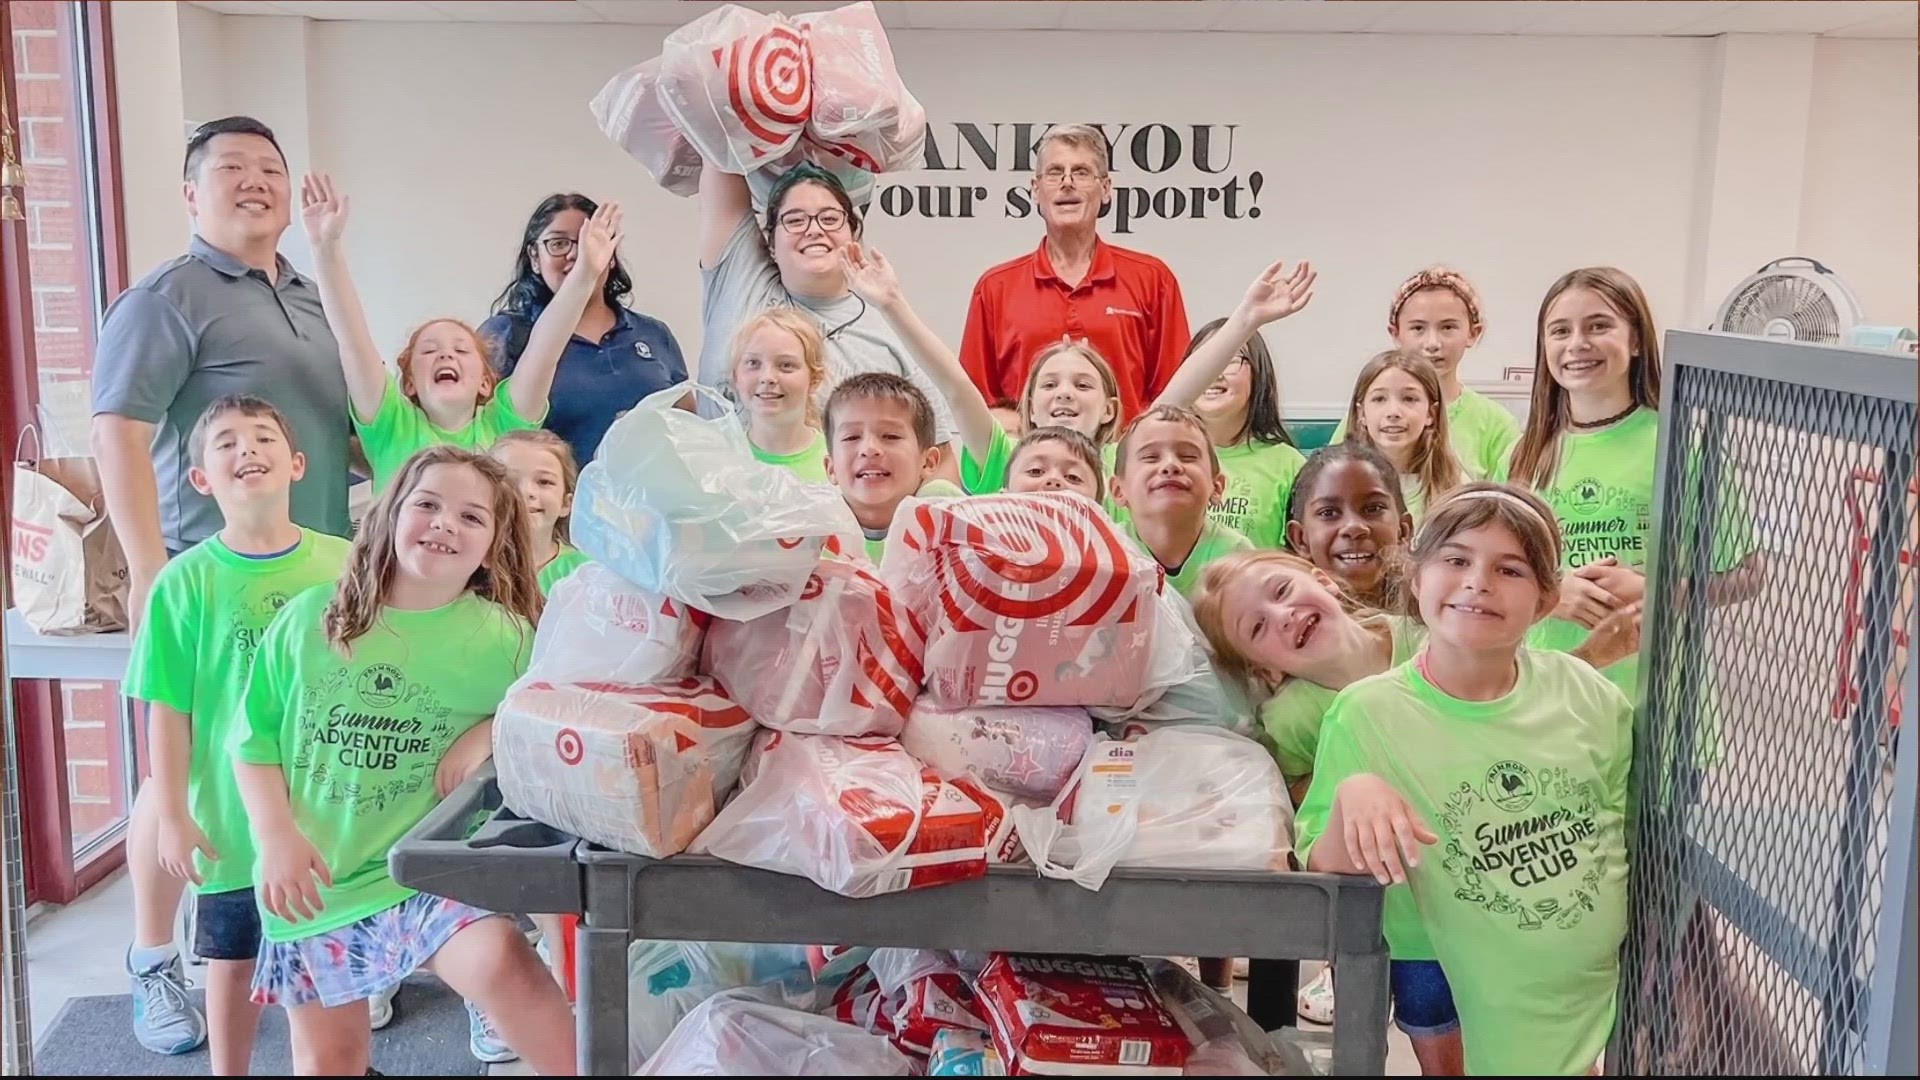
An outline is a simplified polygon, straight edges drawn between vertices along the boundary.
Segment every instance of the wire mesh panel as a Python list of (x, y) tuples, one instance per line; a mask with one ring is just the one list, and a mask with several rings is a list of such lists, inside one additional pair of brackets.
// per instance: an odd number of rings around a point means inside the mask
[[(1905, 393), (1849, 389), (1832, 366), (1903, 363), (1855, 352), (1678, 333), (1670, 337), (1650, 584), (1657, 611), (1648, 624), (1642, 710), (1636, 732), (1632, 923), (1624, 956), (1619, 1026), (1610, 1070), (1626, 1074), (1835, 1074), (1864, 1072), (1870, 987), (1877, 963), (1893, 961), (1878, 939), (1882, 906), (1911, 884), (1885, 878), (1891, 819), (1912, 828), (1912, 781), (1895, 797), (1894, 754), (1914, 621), (1916, 524), (1914, 367), (1904, 363)], [(1728, 361), (1750, 347), (1761, 372)]]

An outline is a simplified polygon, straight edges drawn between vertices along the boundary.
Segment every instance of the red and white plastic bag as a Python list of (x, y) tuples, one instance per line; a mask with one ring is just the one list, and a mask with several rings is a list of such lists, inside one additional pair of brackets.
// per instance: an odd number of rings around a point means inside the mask
[(842, 735), (898, 735), (919, 689), (924, 635), (916, 619), (900, 608), (878, 576), (849, 561), (823, 557), (792, 606), (747, 622), (713, 620), (702, 649), (702, 670), (718, 678), (763, 726), (802, 733)]
[(1191, 1050), (1190, 1037), (1159, 1000), (1140, 963), (1129, 958), (1003, 954), (994, 956), (975, 987), (985, 1011), (996, 1049), (1012, 1075), (1180, 1075)]
[(961, 880), (985, 874), (989, 844), (1007, 832), (1004, 806), (968, 780), (944, 781), (905, 752), (895, 740), (876, 737), (851, 738), (771, 732), (749, 769), (750, 779), (693, 844), (691, 850), (740, 864), (806, 877), (822, 887), (849, 897), (862, 897)]
[(704, 159), (723, 171), (744, 175), (769, 163), (796, 146), (813, 106), (812, 70), (805, 31), (782, 16), (764, 14), (728, 3), (671, 32), (663, 42), (657, 92), (668, 116)]
[(906, 500), (896, 512), (880, 573), (895, 595), (928, 626), (924, 691), (933, 704), (947, 709), (986, 705), (1099, 705), (1131, 707), (1160, 691), (1187, 651), (1185, 639), (1170, 644), (1182, 654), (1163, 664), (1152, 650), (1169, 645), (1155, 636), (1163, 622), (1155, 608), (1165, 587), (1161, 568), (1136, 548), (1095, 502), (1072, 492)]
[(703, 163), (699, 152), (679, 129), (661, 101), (658, 82), (663, 59), (655, 57), (610, 79), (589, 105), (601, 132), (641, 164), (661, 186), (674, 195), (689, 197), (697, 193)]
[(654, 858), (665, 858), (684, 850), (712, 819), (737, 780), (754, 731), (751, 718), (710, 679), (694, 678), (646, 686), (599, 683), (558, 684), (524, 678), (511, 689), (497, 711), (493, 730), (494, 754), (503, 801), (523, 815), (598, 844)]
[(1089, 749), (1075, 777), (1048, 809), (1014, 808), (1015, 827), (1030, 857), (1044, 876), (1071, 880), (1097, 891), (1115, 866), (1281, 872), (1293, 868), (1294, 817), (1287, 788), (1271, 755), (1254, 740), (1215, 727), (1174, 726), (1155, 730), (1134, 741), (1096, 741)]
[(677, 680), (693, 676), (710, 615), (634, 585), (603, 565), (588, 562), (556, 584), (547, 599), (536, 635), (526, 680), (555, 683), (602, 682), (638, 685)]
[(872, 174), (920, 168), (927, 127), (926, 112), (903, 84), (894, 63), (888, 37), (871, 2), (861, 2), (832, 10), (800, 15), (793, 20), (806, 34), (811, 65), (811, 110), (802, 136), (809, 157), (831, 156)]
[[(1168, 589), (1157, 613), (1159, 641), (1152, 660), (1159, 666), (1150, 680), (1163, 689), (1129, 708), (1095, 707), (1088, 710), (1108, 734), (1116, 738), (1133, 738), (1163, 726), (1185, 724), (1216, 726), (1248, 736), (1254, 732), (1253, 704), (1234, 680), (1220, 675), (1187, 601)], [(1174, 646), (1184, 640), (1185, 652)]]
[(728, 990), (711, 997), (688, 1013), (658, 1050), (634, 1075), (655, 1076), (905, 1076), (913, 1074), (913, 1061), (883, 1038), (832, 1018), (760, 1001), (753, 990)]
[(1087, 710), (1075, 707), (977, 707), (943, 710), (923, 698), (915, 703), (899, 739), (908, 752), (946, 777), (972, 775), (984, 784), (1014, 796), (1050, 802), (1069, 781), (1093, 739), (1093, 724)]

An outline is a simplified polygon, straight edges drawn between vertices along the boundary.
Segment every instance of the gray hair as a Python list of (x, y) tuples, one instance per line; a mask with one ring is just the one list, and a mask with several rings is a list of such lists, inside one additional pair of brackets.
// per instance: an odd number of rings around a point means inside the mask
[(1035, 158), (1036, 170), (1048, 144), (1057, 142), (1091, 152), (1095, 156), (1100, 174), (1104, 176), (1110, 172), (1109, 144), (1099, 129), (1085, 124), (1070, 124), (1051, 127), (1039, 143)]

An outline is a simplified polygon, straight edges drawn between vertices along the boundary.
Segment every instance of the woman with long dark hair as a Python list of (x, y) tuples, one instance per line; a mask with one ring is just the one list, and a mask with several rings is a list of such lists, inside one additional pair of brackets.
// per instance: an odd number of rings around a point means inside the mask
[[(617, 253), (577, 324), (555, 374), (545, 427), (565, 440), (582, 466), (592, 459), (605, 433), (615, 419), (647, 395), (687, 379), (687, 370), (678, 342), (665, 323), (625, 306), (633, 283)], [(528, 219), (515, 258), (511, 280), (494, 304), (495, 314), (481, 326), (502, 376), (511, 375), (537, 318), (551, 300), (577, 256), (580, 232), (599, 204), (579, 193), (560, 193), (544, 198)]]

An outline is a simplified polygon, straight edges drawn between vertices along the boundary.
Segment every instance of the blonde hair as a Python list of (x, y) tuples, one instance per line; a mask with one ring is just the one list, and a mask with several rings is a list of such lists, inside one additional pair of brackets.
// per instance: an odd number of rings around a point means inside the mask
[(1571, 421), (1567, 393), (1553, 377), (1546, 356), (1545, 337), (1548, 311), (1561, 294), (1580, 287), (1595, 292), (1629, 325), (1635, 338), (1628, 377), (1632, 400), (1637, 407), (1655, 411), (1659, 408), (1661, 373), (1659, 333), (1649, 303), (1639, 284), (1623, 271), (1610, 267), (1592, 267), (1573, 270), (1554, 283), (1544, 296), (1537, 315), (1535, 365), (1529, 415), (1524, 431), (1512, 454), (1509, 474), (1512, 480), (1541, 490), (1550, 487), (1558, 470), (1563, 434)]
[(1048, 144), (1056, 142), (1087, 151), (1095, 156), (1099, 173), (1104, 178), (1110, 171), (1110, 150), (1106, 139), (1099, 129), (1085, 124), (1055, 125), (1045, 133), (1036, 148), (1034, 158), (1036, 172)]
[(1478, 334), (1484, 330), (1483, 305), (1478, 291), (1460, 271), (1441, 265), (1434, 265), (1419, 271), (1407, 278), (1397, 289), (1389, 311), (1388, 330), (1390, 335), (1397, 335), (1399, 318), (1402, 308), (1417, 293), (1429, 290), (1449, 291), (1460, 299), (1468, 314), (1469, 332)]
[[(524, 445), (543, 450), (553, 455), (560, 466), (565, 497), (571, 499), (577, 487), (579, 468), (570, 445), (558, 435), (546, 429), (522, 429), (504, 433), (497, 438), (489, 450), (489, 456), (498, 457), (498, 450), (505, 445)], [(553, 527), (554, 537), (561, 544), (570, 545), (570, 514), (556, 520)]]
[(414, 384), (410, 368), (419, 339), (427, 330), (437, 325), (453, 325), (464, 331), (471, 339), (482, 370), (482, 387), (476, 402), (476, 411), (491, 400), (499, 380), (492, 364), (491, 352), (486, 342), (473, 326), (458, 318), (436, 318), (423, 323), (412, 332), (395, 359), (401, 391), (416, 407), (420, 406), (418, 388)]
[[(1217, 668), (1248, 685), (1266, 682), (1227, 631), (1224, 613), (1224, 592), (1246, 575), (1263, 567), (1279, 566), (1307, 576), (1323, 588), (1318, 576), (1325, 573), (1304, 557), (1291, 552), (1274, 549), (1241, 550), (1213, 562), (1203, 569), (1198, 589), (1191, 602), (1195, 620), (1213, 651)], [(1331, 591), (1343, 612), (1358, 621), (1377, 615), (1378, 611), (1347, 593), (1336, 583)]]
[(1347, 416), (1348, 439), (1379, 449), (1362, 421), (1362, 404), (1373, 384), (1388, 368), (1404, 371), (1418, 382), (1429, 400), (1432, 415), (1427, 426), (1413, 448), (1410, 471), (1423, 483), (1425, 504), (1429, 505), (1459, 485), (1464, 478), (1462, 468), (1452, 450), (1447, 410), (1438, 375), (1429, 360), (1400, 348), (1377, 353), (1362, 369), (1356, 381)]
[(492, 486), (493, 536), (485, 557), (468, 582), (466, 589), (501, 606), (531, 626), (537, 622), (544, 606), (533, 561), (529, 526), (523, 501), (502, 464), (482, 454), (444, 444), (426, 448), (407, 460), (382, 498), (369, 511), (352, 546), (346, 570), (325, 612), (324, 625), (330, 644), (350, 656), (353, 642), (370, 630), (391, 592), (398, 566), (395, 545), (400, 509), (427, 469), (437, 465), (464, 465), (475, 471)]
[(747, 320), (735, 334), (731, 348), (732, 362), (729, 372), (729, 385), (737, 374), (748, 341), (763, 327), (772, 327), (792, 334), (799, 342), (803, 362), (808, 374), (806, 422), (812, 426), (819, 426), (818, 390), (828, 381), (825, 353), (825, 340), (816, 322), (792, 306), (783, 305), (770, 308)]
[(1092, 437), (1096, 446), (1104, 446), (1113, 441), (1120, 427), (1121, 399), (1117, 377), (1111, 364), (1088, 340), (1063, 336), (1061, 340), (1046, 347), (1036, 354), (1029, 368), (1025, 385), (1018, 407), (1023, 422), (1028, 430), (1049, 425), (1043, 421), (1036, 421), (1032, 415), (1034, 395), (1042, 370), (1051, 359), (1069, 354), (1083, 357), (1094, 367), (1101, 383), (1104, 396), (1113, 406), (1113, 416), (1100, 425)]
[(1212, 476), (1219, 476), (1222, 472), (1215, 447), (1204, 421), (1196, 411), (1185, 406), (1163, 403), (1150, 407), (1128, 423), (1121, 435), (1115, 456), (1114, 473), (1117, 478), (1126, 473), (1128, 444), (1138, 427), (1149, 420), (1180, 424), (1190, 427), (1200, 433), (1202, 444), (1206, 447)]
[(1424, 624), (1418, 604), (1417, 576), (1423, 567), (1439, 555), (1439, 549), (1457, 535), (1495, 522), (1519, 540), (1529, 569), (1543, 593), (1559, 586), (1563, 543), (1553, 510), (1531, 490), (1515, 485), (1482, 481), (1464, 484), (1436, 506), (1432, 506), (1416, 535), (1410, 553), (1406, 587), (1401, 590), (1400, 612)]

